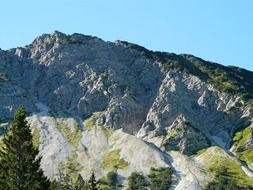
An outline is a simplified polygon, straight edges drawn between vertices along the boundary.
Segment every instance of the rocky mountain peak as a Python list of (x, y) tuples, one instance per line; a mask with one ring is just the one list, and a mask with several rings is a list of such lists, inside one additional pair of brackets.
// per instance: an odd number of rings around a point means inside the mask
[[(82, 165), (81, 172), (86, 175), (92, 167), (96, 168), (98, 175), (103, 176), (108, 166), (103, 165), (108, 156), (116, 154), (118, 159), (124, 159), (124, 167), (129, 163), (128, 170), (121, 169), (120, 174), (125, 177), (129, 175), (128, 171), (132, 171), (137, 168), (148, 173), (147, 164), (161, 166), (170, 165), (171, 157), (176, 160), (179, 158), (193, 167), (195, 161), (189, 161), (188, 156), (192, 156), (201, 150), (216, 146), (228, 151), (234, 141), (234, 135), (239, 131), (247, 129), (252, 119), (252, 105), (253, 73), (239, 68), (227, 67), (186, 54), (178, 55), (173, 53), (152, 51), (138, 45), (123, 41), (106, 42), (96, 37), (77, 34), (67, 35), (57, 31), (51, 34), (44, 34), (35, 39), (33, 43), (23, 48), (16, 48), (6, 51), (0, 51), (0, 116), (2, 123), (8, 123), (17, 107), (23, 104), (30, 115), (29, 120), (35, 132), (40, 138), (40, 150), (45, 158), (42, 162), (47, 175), (52, 177), (56, 172), (58, 164), (67, 163), (68, 158), (74, 159), (77, 163)], [(136, 144), (139, 148), (150, 152), (142, 159), (135, 158), (139, 164), (134, 163), (130, 153)], [(248, 136), (244, 143), (248, 148), (251, 142)], [(71, 156), (71, 152), (77, 153), (76, 160)], [(81, 164), (83, 160), (90, 165), (86, 167)], [(188, 182), (189, 178), (183, 178), (183, 183)], [(208, 155), (218, 149), (212, 148)], [(174, 163), (176, 169), (181, 170), (179, 166)], [(181, 154), (174, 153), (170, 154), (170, 151), (175, 151)], [(201, 167), (198, 171), (206, 170)], [(198, 178), (201, 182), (206, 180)], [(195, 180), (194, 187), (198, 184)], [(222, 150), (219, 154), (225, 154)], [(127, 148), (123, 149), (125, 143)], [(152, 157), (151, 162), (148, 156)]]

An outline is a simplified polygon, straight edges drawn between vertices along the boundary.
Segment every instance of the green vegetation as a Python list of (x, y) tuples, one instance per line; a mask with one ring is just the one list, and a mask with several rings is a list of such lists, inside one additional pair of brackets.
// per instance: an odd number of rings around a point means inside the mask
[(196, 152), (196, 153), (192, 155), (192, 157), (196, 157), (200, 155), (206, 151), (207, 149), (208, 148), (204, 148), (200, 150)]
[(77, 157), (77, 154), (73, 151), (72, 150), (71, 155), (68, 159), (67, 163), (60, 168), (60, 170), (64, 171), (65, 173), (69, 175), (70, 178), (74, 181), (76, 181), (78, 177), (78, 175), (82, 170), (83, 167), (76, 161)]
[(182, 133), (182, 129), (181, 128), (177, 128), (172, 130), (171, 130), (169, 134), (168, 134), (163, 142), (163, 146), (166, 146), (171, 139), (174, 138), (179, 134), (180, 134), (181, 131)]
[(150, 174), (148, 176), (150, 185), (149, 185), (152, 190), (166, 190), (170, 188), (172, 181), (172, 172), (171, 168), (151, 168)]
[(137, 172), (133, 172), (128, 178), (128, 190), (145, 190), (148, 189), (144, 186), (146, 186), (145, 181), (145, 179), (142, 173)]
[(33, 134), (32, 140), (34, 147), (39, 148), (40, 142), (40, 131), (36, 126), (32, 126), (32, 136)]
[(73, 146), (77, 148), (82, 137), (82, 134), (80, 128), (76, 122), (73, 123), (73, 125), (71, 125), (67, 123), (65, 122), (67, 121), (60, 121), (57, 126), (59, 130), (63, 132), (64, 135), (67, 139)]
[(215, 176), (214, 181), (210, 182), (206, 187), (205, 190), (252, 190), (253, 188), (250, 186), (248, 186), (244, 187), (237, 184), (236, 184), (234, 180), (230, 180), (229, 177), (230, 176), (234, 174), (229, 173), (228, 169), (224, 167), (221, 167), (217, 172)]
[(249, 101), (253, 98), (253, 72), (243, 69), (236, 67), (227, 67), (214, 63), (205, 61), (199, 58), (189, 55), (182, 55), (193, 64), (203, 73), (208, 77), (205, 80), (211, 84), (216, 88), (222, 92), (226, 92), (240, 96), (243, 99)]
[(118, 176), (117, 172), (113, 171), (109, 172), (108, 172), (106, 176), (107, 177), (104, 177), (99, 180), (100, 186), (103, 190), (117, 190), (121, 188), (121, 186), (117, 183), (119, 183), (118, 180)]
[(240, 153), (239, 154), (239, 158), (247, 163), (247, 164), (252, 166), (253, 162), (253, 148), (249, 148), (251, 149), (248, 149)]
[(101, 114), (103, 113), (101, 112), (95, 112), (97, 113), (93, 113), (93, 115), (84, 121), (84, 125), (86, 129), (91, 130), (94, 125), (95, 127), (96, 123), (96, 122)]
[(5, 135), (3, 141), (3, 145), (0, 150), (0, 189), (12, 189), (21, 190), (25, 189), (29, 190), (36, 189), (48, 189), (50, 184), (48, 180), (44, 175), (40, 167), (40, 162), (41, 158), (37, 156), (39, 152), (38, 149), (33, 146), (31, 130), (27, 123), (25, 110), (23, 108), (19, 108), (17, 111), (11, 126), (9, 133)]
[(95, 124), (96, 118), (94, 115), (84, 121), (84, 124), (85, 128), (89, 130), (92, 129), (92, 128)]
[[(57, 177), (58, 181), (54, 180), (51, 184), (51, 190), (67, 190), (71, 189), (78, 190), (99, 190), (97, 189), (106, 190), (119, 190), (123, 187), (120, 183), (118, 175), (116, 171), (111, 171), (107, 173), (107, 175), (101, 178), (97, 181), (94, 173), (92, 173), (89, 180), (85, 182), (79, 172), (74, 169), (69, 168), (73, 172), (68, 172), (60, 173)], [(128, 178), (128, 190), (145, 190), (149, 189), (154, 190), (166, 190), (170, 188), (171, 184), (172, 174), (172, 169), (163, 167), (161, 168), (151, 168), (148, 177), (149, 181), (146, 181), (143, 174), (139, 172), (133, 172)], [(74, 171), (78, 176), (74, 179), (70, 176)]]
[(253, 108), (253, 99), (252, 99), (248, 101), (248, 105)]
[(108, 187), (112, 190), (116, 190), (117, 188), (118, 179), (116, 178), (118, 177), (116, 172), (112, 171), (108, 173), (107, 176), (107, 181)]
[(250, 138), (252, 131), (253, 131), (252, 126), (250, 126), (244, 129), (245, 130), (240, 131), (235, 134), (233, 140), (235, 148), (236, 146), (238, 150), (239, 149), (243, 146), (245, 145), (246, 141)]
[(113, 131), (113, 129), (110, 129), (103, 125), (102, 124), (98, 124), (97, 119), (98, 121), (99, 117), (104, 113), (102, 112), (95, 112), (91, 117), (87, 118), (84, 122), (84, 127), (88, 130), (92, 130), (92, 128), (96, 126), (97, 128), (97, 129), (101, 130), (104, 134), (105, 136), (109, 138), (110, 134), (111, 135)]
[(235, 159), (226, 155), (226, 153), (220, 148), (216, 147), (212, 147), (207, 149), (204, 153), (203, 153), (198, 157), (201, 157), (205, 165), (209, 171), (215, 175), (219, 175), (220, 168), (222, 168), (226, 169), (227, 173), (226, 178), (231, 181), (232, 181), (242, 187), (246, 187), (251, 186), (253, 187), (253, 179), (247, 176), (243, 170), (242, 169), (239, 162)]
[(86, 182), (84, 180), (80, 174), (79, 173), (76, 181), (73, 181), (69, 175), (67, 174), (60, 173), (58, 177), (58, 180), (53, 180), (50, 185), (50, 190), (89, 190), (89, 184)]
[(250, 138), (252, 131), (252, 126), (250, 126), (248, 127), (243, 130), (236, 133), (233, 139), (234, 143), (235, 146), (240, 147), (246, 144), (244, 143)]
[(172, 53), (160, 52), (156, 52), (148, 50), (145, 48), (138, 45), (122, 41), (122, 43), (127, 47), (135, 50), (145, 57), (155, 62), (161, 63), (163, 70), (167, 71), (172, 70), (181, 71), (192, 74), (213, 85), (217, 89), (222, 92), (226, 92), (240, 96), (244, 100), (248, 101), (251, 106), (253, 107), (253, 72), (241, 68), (235, 67), (226, 67), (222, 65), (211, 62), (205, 61), (199, 58), (187, 54), (177, 55)]
[(105, 155), (102, 162), (102, 168), (106, 170), (107, 171), (113, 171), (117, 169), (122, 169), (126, 170), (128, 168), (128, 164), (124, 159), (120, 158), (120, 150), (118, 149), (114, 150), (113, 150), (105, 154)]
[(253, 148), (248, 148), (248, 149), (244, 146), (248, 143), (246, 142), (252, 138), (253, 128), (251, 124), (250, 126), (244, 129), (243, 130), (236, 133), (233, 139), (233, 148), (234, 150), (237, 154), (239, 158), (247, 163), (247, 164), (252, 166), (253, 162)]
[(91, 175), (89, 180), (88, 183), (88, 189), (91, 190), (99, 190), (100, 189), (99, 186), (99, 182), (97, 181), (94, 173), (91, 174), (93, 175)]

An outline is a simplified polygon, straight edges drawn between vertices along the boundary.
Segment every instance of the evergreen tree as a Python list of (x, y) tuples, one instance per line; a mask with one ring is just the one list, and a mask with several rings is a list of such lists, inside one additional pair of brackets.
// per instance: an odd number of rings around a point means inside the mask
[(74, 190), (88, 190), (87, 184), (86, 183), (81, 175), (82, 174), (79, 174), (76, 182), (74, 186)]
[(58, 181), (54, 180), (51, 182), (50, 186), (50, 190), (89, 190), (88, 185), (84, 180), (80, 174), (79, 174), (77, 179), (74, 183), (73, 181), (68, 174), (65, 174), (59, 173), (57, 179), (58, 177)]
[(245, 187), (243, 187), (237, 184), (235, 180), (229, 176), (233, 175), (234, 174), (230, 173), (226, 167), (221, 167), (218, 171), (216, 175), (215, 176), (215, 180), (211, 182), (207, 185), (205, 189), (208, 190), (252, 190), (253, 188), (250, 186), (245, 185)]
[(33, 146), (32, 140), (32, 136), (31, 131), (25, 119), (26, 115), (24, 108), (19, 108), (17, 111), (11, 126), (10, 130), (3, 140), (3, 146), (0, 150), (0, 190), (47, 190), (49, 187), (49, 183), (48, 179), (44, 176), (43, 172), (40, 167), (41, 157), (37, 157), (38, 153), (38, 149)]
[(144, 176), (140, 173), (136, 172), (133, 172), (128, 178), (128, 190), (146, 190), (147, 188), (145, 186), (145, 180)]
[(115, 190), (119, 188), (117, 187), (118, 179), (117, 172), (113, 171), (112, 171), (108, 173), (107, 176), (107, 182), (108, 186), (111, 190)]
[(55, 180), (54, 180), (52, 181), (51, 181), (49, 190), (63, 190), (61, 186), (61, 183)]
[(99, 184), (95, 177), (95, 176), (94, 172), (93, 172), (88, 182), (88, 184), (89, 190), (99, 190), (98, 184)]
[(72, 178), (71, 179), (70, 175), (61, 173), (59, 174), (60, 178), (61, 188), (63, 190), (73, 190), (73, 186), (74, 186)]
[(166, 190), (170, 188), (172, 180), (172, 173), (171, 168), (167, 168), (164, 167), (160, 168), (151, 168), (151, 171), (149, 175), (150, 189), (155, 190)]

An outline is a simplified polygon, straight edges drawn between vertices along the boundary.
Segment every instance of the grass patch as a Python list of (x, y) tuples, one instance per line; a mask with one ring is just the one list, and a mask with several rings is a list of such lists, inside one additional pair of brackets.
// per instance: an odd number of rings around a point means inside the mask
[(104, 112), (96, 112), (94, 113), (93, 113), (91, 117), (90, 117), (84, 121), (84, 127), (89, 130), (90, 130), (95, 126), (97, 125), (102, 127), (104, 125), (97, 124), (97, 121), (99, 118), (103, 113)]
[(84, 125), (86, 129), (91, 130), (93, 127), (94, 126), (96, 125), (96, 122), (99, 117), (101, 113), (99, 112), (95, 112), (97, 113), (93, 113), (93, 115), (84, 121)]
[(252, 138), (251, 135), (253, 131), (252, 125), (250, 125), (250, 126), (241, 131), (237, 132), (234, 137), (233, 140), (234, 141), (233, 148), (234, 150), (237, 154), (239, 158), (240, 159), (245, 162), (249, 165), (252, 166), (253, 162), (253, 148), (248, 148), (248, 150), (245, 146), (247, 141), (251, 138)]
[(253, 99), (251, 99), (248, 101), (248, 105), (252, 108), (253, 108)]
[(174, 130), (173, 128), (165, 138), (163, 142), (163, 146), (166, 146), (170, 140), (177, 137), (178, 136), (183, 135), (183, 130), (180, 128), (175, 128)]
[(243, 147), (248, 139), (251, 138), (252, 131), (253, 129), (252, 130), (252, 125), (250, 125), (250, 126), (241, 131), (235, 133), (234, 137), (233, 138), (233, 142), (234, 142), (233, 146), (235, 147), (235, 151), (239, 152), (244, 149)]
[(79, 126), (76, 122), (76, 120), (72, 125), (68, 123), (65, 121), (60, 121), (57, 126), (59, 130), (63, 132), (64, 135), (67, 139), (73, 146), (77, 148), (82, 137), (82, 134)]
[(240, 153), (239, 154), (239, 158), (244, 161), (249, 165), (252, 165), (253, 163), (253, 148), (246, 150)]
[(207, 149), (208, 148), (204, 148), (200, 150), (198, 150), (194, 155), (193, 153), (192, 157), (196, 157), (204, 153)]
[(204, 164), (207, 168), (212, 174), (217, 175), (220, 169), (220, 168), (224, 168), (228, 171), (228, 175), (225, 177), (229, 180), (233, 181), (237, 184), (243, 187), (247, 187), (249, 186), (253, 187), (253, 178), (248, 177), (242, 169), (239, 162), (231, 157), (230, 157), (221, 149), (217, 147), (212, 147), (211, 146), (212, 150), (208, 150), (201, 154), (200, 157), (202, 157)]
[(77, 156), (76, 152), (72, 151), (71, 154), (71, 155), (68, 159), (67, 163), (59, 168), (62, 170), (71, 177), (73, 181), (76, 181), (80, 172), (81, 172), (83, 167), (76, 161), (78, 154)]
[(118, 149), (114, 150), (113, 150), (105, 154), (102, 162), (102, 168), (106, 170), (107, 171), (113, 171), (117, 169), (121, 169), (126, 170), (128, 169), (128, 164), (124, 159), (120, 158), (120, 150)]
[(92, 128), (95, 124), (96, 118), (93, 116), (91, 116), (91, 117), (87, 119), (84, 121), (84, 125), (86, 129), (91, 130)]

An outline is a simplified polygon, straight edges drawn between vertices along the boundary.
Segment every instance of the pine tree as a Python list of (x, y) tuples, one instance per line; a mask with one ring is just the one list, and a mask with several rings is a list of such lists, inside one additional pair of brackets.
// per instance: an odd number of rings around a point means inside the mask
[(89, 190), (99, 190), (98, 183), (95, 177), (95, 176), (94, 172), (93, 172), (88, 182), (89, 186), (88, 184)]
[(74, 185), (73, 182), (73, 181), (69, 175), (69, 174), (66, 173), (64, 174), (60, 172), (59, 174), (60, 178), (61, 190), (72, 190)]
[(47, 190), (49, 187), (49, 183), (48, 179), (44, 176), (43, 172), (40, 168), (40, 164), (41, 158), (37, 156), (39, 151), (33, 146), (32, 141), (32, 136), (31, 131), (25, 119), (26, 115), (24, 108), (19, 108), (17, 111), (11, 126), (10, 130), (3, 140), (3, 146), (0, 150), (0, 190)]
[(128, 178), (128, 190), (146, 190), (145, 183), (145, 179), (142, 173), (137, 172), (133, 172)]
[(87, 186), (86, 188), (86, 183), (81, 175), (82, 174), (79, 174), (76, 182), (75, 183), (74, 190), (88, 190)]
[(113, 171), (112, 171), (108, 173), (106, 177), (107, 177), (107, 183), (108, 187), (112, 190), (116, 190), (118, 188), (117, 185), (118, 181), (118, 177), (117, 172)]

